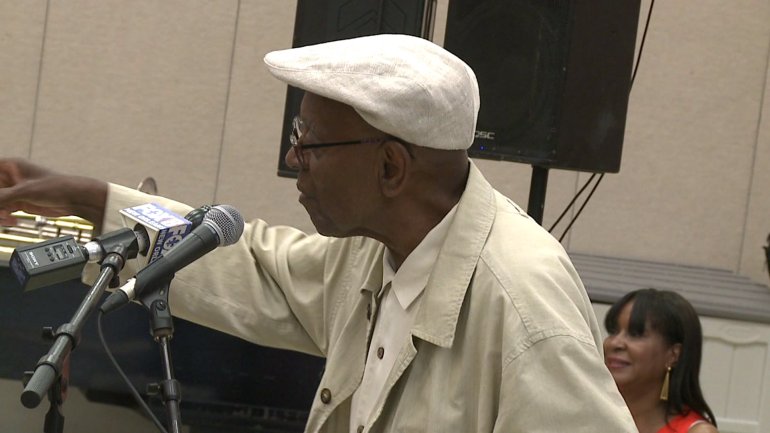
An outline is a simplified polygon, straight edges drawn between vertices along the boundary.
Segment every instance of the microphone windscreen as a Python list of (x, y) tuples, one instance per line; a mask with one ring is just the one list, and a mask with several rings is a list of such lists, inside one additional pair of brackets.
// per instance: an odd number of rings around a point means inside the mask
[(227, 246), (233, 244), (238, 241), (242, 234), (244, 229), (244, 221), (239, 211), (229, 205), (218, 205), (211, 208), (206, 214), (202, 223), (207, 225), (217, 232), (219, 239), (219, 246)]

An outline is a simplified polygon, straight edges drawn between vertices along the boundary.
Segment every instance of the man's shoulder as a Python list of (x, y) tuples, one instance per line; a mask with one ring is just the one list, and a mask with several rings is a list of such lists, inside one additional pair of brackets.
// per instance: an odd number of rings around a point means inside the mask
[(493, 230), (476, 267), (471, 296), (485, 296), (493, 302), (500, 302), (507, 306), (506, 313), (509, 326), (515, 326), (520, 330), (518, 334), (534, 341), (556, 334), (569, 335), (587, 343), (595, 344), (591, 328), (595, 317), (583, 284), (568, 255), (558, 242), (538, 226), (534, 227), (524, 218), (519, 217), (521, 221), (504, 222), (505, 230)]

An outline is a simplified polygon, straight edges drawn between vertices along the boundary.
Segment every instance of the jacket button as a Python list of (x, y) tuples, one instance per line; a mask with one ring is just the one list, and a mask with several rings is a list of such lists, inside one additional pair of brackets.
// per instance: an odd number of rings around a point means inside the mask
[(330, 403), (332, 396), (331, 392), (328, 388), (324, 388), (321, 390), (320, 397), (321, 401), (325, 404), (326, 404)]
[(362, 433), (364, 431), (364, 427), (363, 425), (359, 425), (357, 428), (357, 433)]
[(377, 356), (379, 359), (383, 359), (384, 355), (384, 349), (383, 347), (379, 347), (377, 350)]

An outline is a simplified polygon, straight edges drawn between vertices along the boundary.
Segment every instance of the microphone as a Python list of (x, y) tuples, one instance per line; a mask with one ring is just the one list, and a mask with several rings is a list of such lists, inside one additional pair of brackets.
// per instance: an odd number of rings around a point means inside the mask
[[(19, 247), (15, 249), (9, 262), (10, 267), (22, 288), (27, 291), (80, 277), (83, 268), (86, 263), (100, 263), (110, 252), (119, 253), (125, 260), (137, 258), (141, 267), (157, 259), (189, 232), (194, 223), (154, 203), (150, 203), (121, 210), (126, 227), (133, 225), (133, 229), (125, 227), (99, 236), (81, 246), (72, 235), (64, 236), (26, 246)], [(210, 207), (204, 206), (189, 213), (199, 219)]]
[(137, 274), (109, 296), (100, 307), (101, 311), (106, 314), (126, 304), (137, 297), (141, 296), (145, 291), (154, 289), (158, 285), (170, 280), (176, 272), (204, 255), (219, 246), (227, 246), (235, 243), (243, 233), (244, 223), (242, 216), (236, 209), (228, 205), (216, 205), (206, 212), (201, 224), (188, 235), (161, 257), (141, 270)]

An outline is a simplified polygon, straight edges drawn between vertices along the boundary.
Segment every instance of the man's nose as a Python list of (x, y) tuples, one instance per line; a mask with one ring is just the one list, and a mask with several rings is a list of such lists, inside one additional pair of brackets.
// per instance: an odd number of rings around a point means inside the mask
[(286, 153), (284, 157), (284, 161), (286, 165), (293, 169), (300, 170), (300, 165), (296, 153), (292, 146)]

